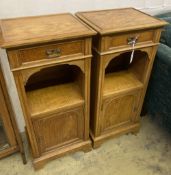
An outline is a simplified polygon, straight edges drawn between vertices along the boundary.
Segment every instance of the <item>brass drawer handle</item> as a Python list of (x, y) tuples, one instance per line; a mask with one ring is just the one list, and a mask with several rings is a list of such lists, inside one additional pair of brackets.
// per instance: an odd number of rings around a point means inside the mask
[(57, 49), (52, 49), (46, 50), (46, 55), (50, 58), (59, 57), (61, 55), (61, 51), (58, 47)]

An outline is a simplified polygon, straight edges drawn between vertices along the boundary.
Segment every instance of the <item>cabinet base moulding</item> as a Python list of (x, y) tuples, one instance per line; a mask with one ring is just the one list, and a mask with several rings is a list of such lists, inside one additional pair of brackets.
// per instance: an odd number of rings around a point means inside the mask
[(90, 136), (92, 140), (92, 145), (94, 149), (99, 148), (104, 141), (108, 139), (117, 137), (121, 135), (130, 133), (135, 134), (137, 134), (139, 131), (140, 127), (140, 123), (136, 123), (126, 126), (121, 127), (120, 129), (116, 129), (112, 131), (108, 132), (105, 133), (100, 135), (100, 136), (95, 137), (91, 131), (90, 132)]
[(70, 153), (78, 151), (82, 151), (86, 153), (92, 150), (92, 147), (91, 142), (89, 139), (88, 141), (78, 142), (80, 143), (75, 143), (69, 146), (66, 146), (66, 148), (58, 148), (43, 154), (41, 157), (37, 158), (36, 157), (33, 161), (33, 165), (35, 169), (35, 170), (39, 170), (39, 169), (43, 168), (44, 165), (49, 161), (60, 157)]
[(5, 150), (3, 150), (3, 151), (0, 155), (0, 159), (12, 154), (20, 150), (19, 149), (17, 146), (13, 146), (9, 148)]

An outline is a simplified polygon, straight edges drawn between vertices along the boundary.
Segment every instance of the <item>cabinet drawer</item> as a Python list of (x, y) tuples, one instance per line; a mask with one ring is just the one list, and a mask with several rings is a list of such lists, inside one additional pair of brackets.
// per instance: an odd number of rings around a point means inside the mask
[(154, 35), (155, 31), (153, 30), (149, 30), (147, 31), (130, 32), (129, 33), (121, 34), (112, 35), (107, 37), (108, 48), (106, 48), (106, 50), (110, 50), (119, 48), (124, 47), (129, 47), (130, 45), (128, 43), (136, 38), (137, 38), (136, 43), (136, 45), (145, 44), (150, 43), (157, 42), (159, 41), (154, 41)]
[(66, 59), (66, 57), (73, 56), (84, 55), (84, 40), (76, 40), (78, 41), (73, 41), (60, 43), (56, 43), (52, 44), (39, 46), (35, 47), (30, 47), (21, 49), (13, 50), (8, 51), (9, 61), (12, 68), (15, 68), (21, 66), (25, 64), (29, 64), (29, 63), (33, 64), (37, 62), (44, 62), (51, 61), (57, 59)]
[(83, 139), (84, 133), (84, 118), (83, 109), (84, 108), (80, 107), (76, 109), (68, 110), (68, 111), (55, 114), (42, 118), (32, 119), (34, 130), (36, 137), (37, 143), (39, 147), (40, 153), (43, 153), (47, 151), (53, 150), (54, 148), (59, 149), (73, 143), (84, 140)]

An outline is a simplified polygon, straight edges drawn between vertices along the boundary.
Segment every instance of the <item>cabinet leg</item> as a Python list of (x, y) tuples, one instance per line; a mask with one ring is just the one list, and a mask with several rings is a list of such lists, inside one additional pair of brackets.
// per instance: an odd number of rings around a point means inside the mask
[(84, 149), (83, 150), (84, 153), (87, 153), (91, 151), (92, 149), (92, 147), (90, 146)]
[(101, 146), (102, 142), (98, 141), (94, 141), (93, 144), (93, 149), (97, 149)]
[(90, 140), (89, 143), (90, 144), (88, 144), (82, 148), (82, 151), (85, 153), (87, 153), (91, 151), (92, 149), (92, 144)]
[(33, 162), (34, 169), (37, 171), (37, 170), (41, 169), (46, 165), (44, 164), (48, 162), (45, 161), (41, 161), (37, 162)]

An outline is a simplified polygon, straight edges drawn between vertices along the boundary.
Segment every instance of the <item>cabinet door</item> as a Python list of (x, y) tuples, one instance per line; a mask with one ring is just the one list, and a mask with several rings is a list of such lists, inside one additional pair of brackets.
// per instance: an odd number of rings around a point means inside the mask
[(136, 122), (138, 118), (137, 117), (137, 111), (139, 103), (140, 95), (141, 95), (141, 91), (140, 90), (135, 92), (135, 91), (129, 94), (123, 96), (117, 97), (111, 97), (103, 100), (103, 104), (101, 126), (101, 132), (105, 132), (112, 129), (116, 129), (125, 125), (131, 124), (132, 122)]
[(33, 124), (39, 148), (41, 153), (48, 151), (52, 149), (61, 147), (72, 143), (83, 139), (84, 133), (84, 119), (83, 110), (80, 106), (80, 108), (72, 110), (66, 112), (62, 112), (51, 116), (39, 119), (35, 119), (33, 120)]
[(6, 103), (2, 89), (1, 83), (0, 85), (0, 151), (2, 151), (10, 147), (11, 146), (15, 146), (16, 144), (15, 136), (13, 128), (11, 122), (8, 110), (6, 104)]

